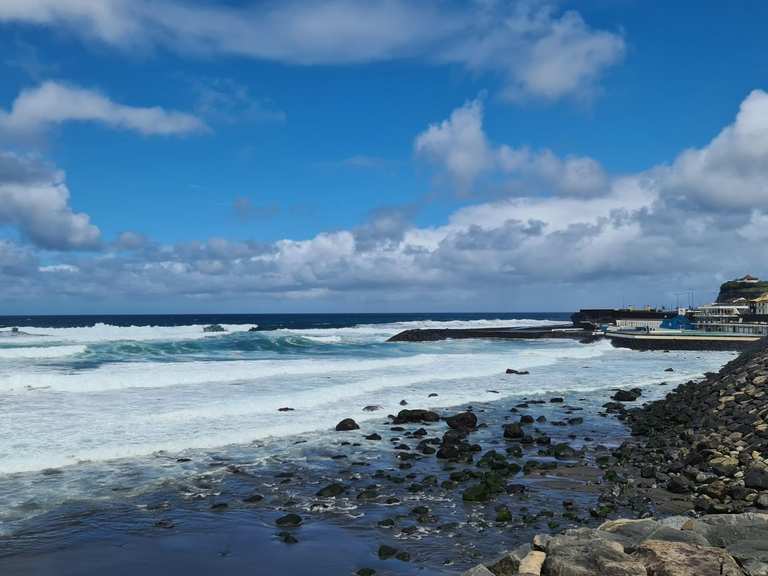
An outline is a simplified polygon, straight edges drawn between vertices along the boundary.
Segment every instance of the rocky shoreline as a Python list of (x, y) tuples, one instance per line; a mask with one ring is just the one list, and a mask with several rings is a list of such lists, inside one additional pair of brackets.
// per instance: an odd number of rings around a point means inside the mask
[[(768, 349), (764, 344), (743, 354), (703, 380), (685, 383), (662, 399), (634, 409), (627, 409), (620, 400), (632, 400), (628, 390), (603, 406), (631, 426), (633, 437), (599, 462), (605, 481), (598, 509), (612, 515), (619, 509), (632, 510), (639, 519), (611, 520), (596, 528), (570, 529), (557, 536), (537, 535), (530, 544), (505, 554), (502, 558), (466, 571), (465, 576), (528, 574), (546, 576), (628, 575), (687, 576), (730, 575), (768, 576), (768, 514), (759, 512), (768, 507)], [(650, 518), (652, 513), (675, 514), (658, 520)]]

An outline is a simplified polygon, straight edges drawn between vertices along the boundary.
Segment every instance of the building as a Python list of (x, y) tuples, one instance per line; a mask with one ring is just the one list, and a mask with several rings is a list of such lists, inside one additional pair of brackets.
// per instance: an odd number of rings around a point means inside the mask
[(768, 315), (768, 292), (755, 299), (751, 301), (750, 308), (752, 313), (758, 315)]
[(743, 283), (759, 283), (760, 279), (748, 274), (743, 277), (736, 280), (736, 282)]
[(615, 322), (616, 327), (622, 329), (637, 329), (654, 330), (660, 328), (663, 320), (662, 318), (649, 318), (645, 319), (639, 318), (618, 318)]

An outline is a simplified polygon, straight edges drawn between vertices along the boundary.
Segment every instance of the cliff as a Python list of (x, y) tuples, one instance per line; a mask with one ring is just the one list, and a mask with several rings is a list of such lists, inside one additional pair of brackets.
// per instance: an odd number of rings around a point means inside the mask
[(722, 284), (716, 302), (719, 303), (730, 303), (739, 298), (745, 298), (749, 300), (755, 299), (768, 291), (768, 281), (761, 281), (752, 283), (746, 282), (740, 282), (736, 280), (732, 280)]

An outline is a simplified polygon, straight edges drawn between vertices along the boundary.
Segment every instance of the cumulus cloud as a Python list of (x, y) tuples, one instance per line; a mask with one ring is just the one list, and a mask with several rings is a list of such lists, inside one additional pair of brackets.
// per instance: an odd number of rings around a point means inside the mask
[(598, 77), (609, 67), (622, 60), (625, 49), (624, 39), (619, 34), (590, 28), (577, 11), (569, 10), (558, 17), (553, 3), (531, 0), (524, 0), (517, 2), (498, 2), (478, 3), (485, 11), (468, 37), (455, 42), (443, 52), (442, 57), (465, 65), (470, 69), (480, 71), (499, 71), (506, 79), (504, 95), (512, 100), (533, 95), (554, 101), (566, 95), (589, 96), (594, 92)]
[(7, 112), (0, 109), (0, 131), (15, 133), (36, 132), (65, 122), (78, 121), (98, 122), (114, 128), (130, 130), (147, 135), (159, 135), (182, 134), (204, 131), (206, 128), (204, 123), (194, 116), (180, 112), (166, 110), (160, 107), (134, 107), (115, 103), (99, 92), (61, 83), (48, 81), (34, 88), (22, 91)]
[(481, 100), (474, 100), (453, 111), (448, 119), (438, 124), (433, 124), (415, 138), (414, 148), (417, 154), (428, 159), (445, 171), (455, 182), (460, 189), (468, 189), (478, 176), (493, 167), (495, 163), (494, 152), (489, 144), (482, 126), (483, 106)]
[(472, 73), (489, 72), (500, 76), (507, 97), (533, 96), (553, 100), (571, 95), (583, 96), (593, 93), (601, 75), (624, 57), (624, 40), (619, 33), (591, 28), (576, 11), (559, 12), (551, 0), (500, 0), (476, 2), (429, 0), (288, 0), (281, 2), (252, 2), (243, 6), (182, 2), (178, 0), (4, 0), (0, 5), (0, 21), (15, 22), (61, 27), (118, 47), (161, 46), (190, 54), (228, 54), (301, 65), (358, 63), (416, 57), (425, 62), (455, 64)]
[(60, 250), (87, 249), (97, 247), (100, 241), (100, 230), (90, 222), (88, 215), (74, 212), (69, 204), (69, 191), (64, 180), (64, 174), (42, 163), (38, 159), (0, 152), (0, 225), (10, 225), (18, 228), (22, 235), (41, 248)]
[(478, 98), (453, 111), (448, 119), (430, 126), (415, 138), (414, 148), (417, 155), (429, 161), (438, 169), (438, 173), (448, 176), (458, 190), (464, 192), (468, 191), (480, 176), (505, 176), (504, 186), (510, 193), (529, 194), (533, 191), (548, 192), (564, 195), (589, 196), (607, 193), (608, 178), (602, 166), (592, 158), (575, 155), (560, 158), (548, 149), (534, 151), (526, 147), (513, 148), (507, 145), (494, 146), (489, 140), (483, 128), (483, 103)]
[(668, 167), (660, 170), (658, 176), (664, 194), (670, 202), (692, 204), (714, 209), (743, 210), (768, 207), (768, 93), (762, 90), (753, 90), (742, 103), (734, 123), (726, 127), (705, 147), (686, 150)]
[[(130, 253), (109, 252), (88, 256), (66, 254), (38, 269), (23, 250), (0, 245), (0, 264), (22, 270), (10, 280), (16, 293), (54, 293), (60, 286), (80, 298), (98, 299), (141, 295), (170, 303), (207, 301), (218, 310), (223, 303), (249, 301), (295, 309), (303, 302), (317, 302), (315, 309), (349, 309), (353, 302), (362, 307), (374, 302), (410, 309), (472, 308), (571, 309), (579, 306), (619, 304), (623, 296), (638, 303), (670, 304), (681, 287), (712, 295), (722, 280), (749, 272), (766, 275), (768, 252), (759, 248), (766, 237), (768, 211), (760, 205), (765, 199), (748, 185), (742, 190), (753, 202), (733, 202), (731, 189), (701, 189), (696, 183), (703, 177), (686, 164), (686, 201), (681, 201), (676, 171), (687, 154), (702, 155), (706, 160), (696, 164), (704, 171), (744, 166), (759, 170), (760, 145), (768, 136), (768, 126), (750, 114), (756, 95), (748, 96), (734, 123), (703, 148), (687, 151), (667, 166), (653, 167), (641, 173), (618, 176), (600, 173), (600, 194), (568, 191), (573, 172), (591, 174), (595, 167), (568, 169), (568, 159), (550, 159), (547, 153), (509, 147), (518, 154), (502, 165), (502, 147), (484, 143), (493, 168), (501, 177), (518, 178), (521, 171), (541, 172), (553, 181), (563, 180), (550, 194), (513, 195), (459, 208), (440, 226), (416, 226), (409, 208), (387, 208), (374, 212), (366, 223), (354, 229), (328, 232), (303, 240), (287, 239), (265, 244), (218, 239), (173, 245), (134, 243)], [(37, 181), (40, 168), (31, 165), (17, 171), (19, 182)], [(437, 136), (454, 132), (453, 116), (434, 128)], [(475, 122), (478, 107), (471, 103), (462, 110)]]

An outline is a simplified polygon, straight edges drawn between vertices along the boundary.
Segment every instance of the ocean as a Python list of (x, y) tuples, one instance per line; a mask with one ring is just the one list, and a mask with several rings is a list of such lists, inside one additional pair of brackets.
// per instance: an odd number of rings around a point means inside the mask
[[(343, 457), (334, 426), (344, 418), (355, 418), (364, 433), (389, 431), (385, 417), (407, 406), (443, 411), (473, 406), (498, 419), (508, 418), (509, 406), (522, 399), (566, 396), (598, 409), (611, 388), (639, 386), (646, 390), (645, 398), (659, 397), (668, 386), (716, 369), (732, 357), (732, 353), (638, 352), (615, 349), (606, 341), (584, 344), (571, 340), (387, 342), (388, 337), (408, 328), (443, 327), (547, 326), (569, 321), (566, 313), (519, 314), (389, 314), (0, 317), (0, 365), (0, 568), (4, 558), (30, 558), (53, 549), (75, 548), (100, 537), (116, 539), (154, 525), (143, 516), (159, 498), (172, 509), (188, 510), (254, 485), (217, 484), (234, 465), (247, 467), (250, 478), (264, 490), (279, 490), (264, 479), (286, 469), (307, 479), (270, 510), (297, 508), (311, 512), (317, 483), (341, 473), (334, 468)], [(590, 416), (570, 441), (578, 445), (586, 436), (608, 444), (626, 434), (615, 420)], [(360, 446), (359, 455), (369, 466), (381, 465), (393, 453), (391, 443)], [(345, 510), (346, 520), (335, 517), (334, 531), (377, 515), (354, 502)], [(434, 568), (439, 554), (419, 543), (414, 548), (422, 569)], [(467, 510), (445, 509), (443, 515), (467, 523)], [(185, 515), (187, 526), (205, 526), (198, 515)], [(530, 371), (528, 376), (509, 377), (506, 368)], [(220, 324), (224, 332), (204, 332), (205, 325)], [(359, 434), (348, 441), (342, 447), (360, 445)], [(553, 420), (552, 405), (541, 408)], [(82, 518), (100, 518), (93, 526)], [(552, 436), (566, 432), (552, 427)], [(331, 564), (329, 574), (342, 565)], [(81, 528), (72, 532), (74, 519)]]

